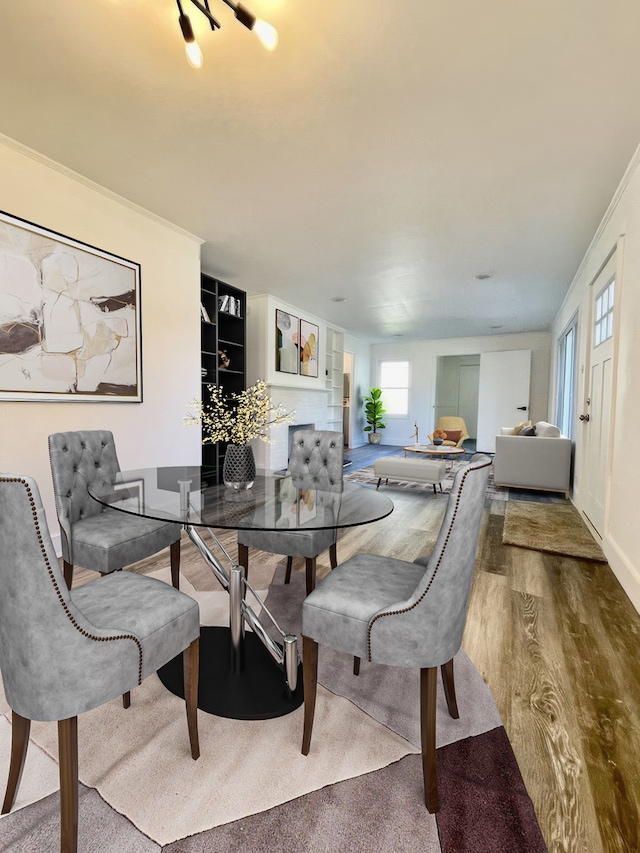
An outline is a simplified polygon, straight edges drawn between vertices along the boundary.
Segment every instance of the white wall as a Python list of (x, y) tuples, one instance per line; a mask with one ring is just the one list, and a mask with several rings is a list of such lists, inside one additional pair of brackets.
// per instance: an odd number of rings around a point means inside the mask
[(3, 207), (6, 212), (141, 264), (143, 403), (89, 402), (0, 402), (0, 471), (33, 475), (38, 483), (55, 545), (59, 546), (59, 533), (53, 497), (47, 445), (48, 434), (57, 431), (106, 428), (113, 431), (122, 469), (138, 468), (160, 464), (199, 464), (201, 451), (199, 429), (180, 425), (188, 402), (200, 392), (200, 324), (199, 320), (200, 240), (175, 227), (5, 137), (0, 137), (0, 181)]
[[(585, 392), (584, 374), (587, 363), (589, 286), (616, 245), (623, 274), (616, 278), (616, 375), (614, 391), (611, 460), (608, 476), (603, 549), (611, 566), (636, 608), (640, 612), (640, 527), (638, 523), (638, 484), (640, 480), (640, 456), (635, 445), (635, 426), (640, 420), (640, 337), (637, 330), (640, 309), (640, 148), (634, 156), (577, 273), (552, 329), (552, 338), (555, 342), (575, 312), (579, 311), (578, 334), (578, 352), (579, 374), (577, 397), (578, 414), (583, 411)], [(575, 442), (576, 451), (573, 502), (581, 510), (583, 498), (581, 488), (589, 461), (584, 452), (583, 425), (577, 420)], [(555, 360), (552, 370), (554, 398), (555, 394)]]
[(438, 356), (467, 355), (489, 352), (528, 349), (532, 350), (530, 404), (530, 417), (532, 421), (546, 420), (548, 416), (550, 348), (551, 337), (547, 332), (413, 342), (401, 344), (380, 344), (371, 346), (371, 384), (378, 384), (377, 373), (379, 359), (409, 359), (411, 363), (411, 388), (408, 417), (385, 416), (386, 428), (383, 432), (383, 444), (402, 446), (408, 443), (414, 431), (413, 423), (417, 421), (421, 443), (434, 428), (434, 417), (437, 363)]

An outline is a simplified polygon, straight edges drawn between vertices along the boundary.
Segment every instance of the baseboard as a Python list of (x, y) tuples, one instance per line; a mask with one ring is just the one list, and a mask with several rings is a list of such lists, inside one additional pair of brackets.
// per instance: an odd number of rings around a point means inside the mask
[(637, 612), (640, 613), (640, 574), (625, 556), (613, 540), (607, 538), (600, 543), (609, 564), (612, 570)]

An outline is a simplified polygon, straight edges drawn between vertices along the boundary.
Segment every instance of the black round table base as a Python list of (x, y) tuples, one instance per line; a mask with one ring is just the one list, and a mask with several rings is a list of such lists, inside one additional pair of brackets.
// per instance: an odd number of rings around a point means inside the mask
[[(229, 629), (221, 627), (201, 626), (198, 708), (208, 713), (234, 719), (269, 719), (285, 715), (293, 711), (303, 703), (302, 668), (299, 663), (297, 688), (293, 693), (287, 688), (282, 669), (277, 665), (254, 632), (246, 631), (244, 643), (244, 665), (240, 673), (232, 673), (230, 667), (231, 646)], [(174, 694), (184, 698), (183, 657), (179, 655), (157, 671), (162, 683)]]

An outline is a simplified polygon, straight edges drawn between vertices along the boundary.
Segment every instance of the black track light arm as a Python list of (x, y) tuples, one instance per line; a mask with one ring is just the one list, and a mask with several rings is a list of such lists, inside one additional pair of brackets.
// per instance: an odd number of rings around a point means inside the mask
[[(210, 11), (208, 0), (205, 0), (204, 5), (197, 0), (190, 0), (208, 20), (213, 31), (221, 28), (221, 24), (213, 16)], [(178, 7), (182, 16), (183, 13), (180, 0), (177, 0)]]
[[(222, 0), (234, 13), (236, 18), (244, 27), (253, 32), (267, 50), (273, 50), (277, 46), (278, 34), (274, 27), (264, 21), (260, 20), (241, 4), (230, 0)], [(183, 0), (176, 0), (179, 12), (179, 23), (184, 40), (188, 60), (194, 67), (198, 68), (202, 66), (202, 53), (196, 40), (190, 19), (183, 9)], [(221, 25), (211, 13), (208, 0), (189, 0), (206, 18), (209, 22), (212, 30), (220, 29)]]
[(247, 29), (252, 30), (256, 21), (256, 17), (244, 7), (240, 4), (236, 4), (228, 0), (223, 0), (223, 2), (233, 10), (238, 21), (244, 25)]

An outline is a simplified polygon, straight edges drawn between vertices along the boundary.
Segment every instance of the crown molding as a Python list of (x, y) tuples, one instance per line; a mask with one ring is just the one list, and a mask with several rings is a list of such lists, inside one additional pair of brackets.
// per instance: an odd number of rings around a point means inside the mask
[(202, 246), (205, 241), (201, 238), (126, 198), (114, 192), (92, 180), (14, 139), (0, 133), (0, 143), (5, 146), (27, 157), (100, 194), (106, 198), (124, 206), (144, 217)]

